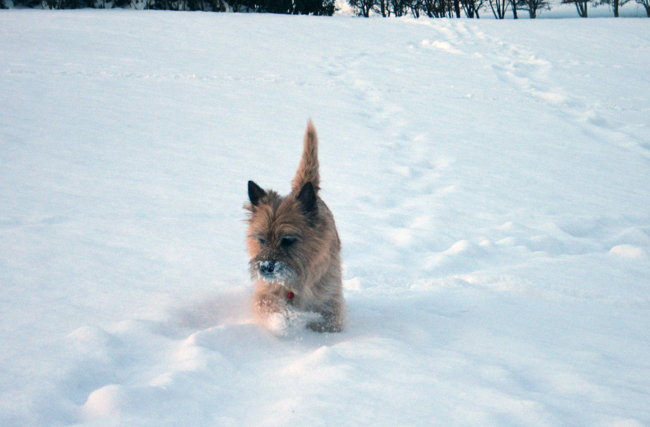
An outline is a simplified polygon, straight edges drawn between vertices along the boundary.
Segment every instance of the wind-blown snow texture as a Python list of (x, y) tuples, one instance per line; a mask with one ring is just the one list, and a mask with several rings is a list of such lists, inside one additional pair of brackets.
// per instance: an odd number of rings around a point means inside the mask
[[(101, 426), (340, 426), (650, 426), (650, 33), (647, 20), (494, 21), (326, 18), (228, 14), (85, 11), (67, 12), (3, 11), (0, 18), (0, 426), (52, 426), (82, 424)], [(300, 332), (281, 339), (252, 323), (246, 307), (249, 294), (243, 205), (248, 179), (286, 194), (299, 160), (302, 134), (310, 116), (320, 133), (323, 196), (334, 213), (342, 239), (348, 323), (344, 334)]]

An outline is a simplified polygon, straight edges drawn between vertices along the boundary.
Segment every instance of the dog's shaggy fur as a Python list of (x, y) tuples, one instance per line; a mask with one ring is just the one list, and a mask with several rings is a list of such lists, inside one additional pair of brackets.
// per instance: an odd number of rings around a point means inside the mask
[(252, 181), (248, 181), (248, 193), (250, 202), (243, 207), (249, 211), (247, 245), (251, 256), (250, 269), (252, 278), (256, 285), (256, 290), (253, 296), (253, 313), (257, 321), (264, 323), (273, 315), (279, 314), (288, 318), (290, 313), (296, 310), (317, 313), (320, 318), (306, 325), (311, 329), (320, 332), (339, 332), (343, 329), (344, 302), (342, 291), (340, 254), (341, 246), (333, 215), (318, 195), (320, 184), (317, 134), (310, 120), (305, 133), (302, 159), (292, 183), (292, 192), (284, 198), (273, 190), (264, 190)]

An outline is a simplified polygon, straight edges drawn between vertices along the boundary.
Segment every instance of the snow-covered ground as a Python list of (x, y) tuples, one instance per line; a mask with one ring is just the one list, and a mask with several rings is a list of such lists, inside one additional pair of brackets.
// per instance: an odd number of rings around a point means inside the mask
[[(503, 21), (327, 18), (231, 14), (110, 11), (38, 12), (0, 11), (0, 426), (57, 426), (83, 424), (98, 426), (650, 426), (650, 19)], [(349, 327), (339, 335), (295, 330), (289, 337), (277, 337), (252, 323), (246, 307), (250, 289), (244, 243), (246, 180), (287, 193), (300, 156), (302, 133), (311, 116), (320, 134), (323, 196), (336, 217), (342, 242)]]

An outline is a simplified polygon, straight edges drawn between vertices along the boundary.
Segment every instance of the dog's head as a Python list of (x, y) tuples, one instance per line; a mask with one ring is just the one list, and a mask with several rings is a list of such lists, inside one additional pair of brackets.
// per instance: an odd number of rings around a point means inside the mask
[(249, 211), (247, 245), (251, 256), (250, 267), (252, 279), (288, 284), (298, 286), (314, 273), (313, 266), (318, 264), (318, 256), (322, 242), (315, 230), (318, 219), (318, 199), (313, 185), (309, 182), (304, 185), (298, 194), (291, 194), (285, 198), (272, 191), (265, 191), (252, 181), (248, 181), (248, 194), (250, 202), (243, 207)]

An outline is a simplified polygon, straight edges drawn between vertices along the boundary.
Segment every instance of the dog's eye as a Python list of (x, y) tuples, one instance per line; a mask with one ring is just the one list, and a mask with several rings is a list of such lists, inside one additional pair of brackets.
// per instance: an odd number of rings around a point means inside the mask
[(297, 240), (297, 238), (293, 237), (283, 237), (280, 243), (282, 247), (289, 247), (293, 245)]
[(258, 238), (259, 243), (263, 245), (267, 244), (266, 243), (266, 240), (263, 238)]

